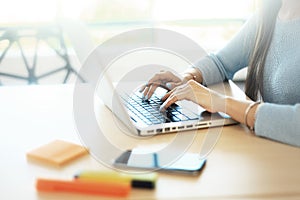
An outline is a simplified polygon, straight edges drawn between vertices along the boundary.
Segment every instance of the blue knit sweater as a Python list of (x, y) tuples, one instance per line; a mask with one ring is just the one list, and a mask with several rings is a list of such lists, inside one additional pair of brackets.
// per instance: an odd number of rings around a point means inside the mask
[[(268, 138), (293, 145), (300, 146), (300, 19), (287, 21), (283, 21), (277, 19), (273, 37), (265, 63), (264, 76), (263, 100), (265, 103), (261, 105), (256, 114), (255, 129), (256, 135)], [(196, 65), (202, 73), (205, 85), (207, 85), (231, 79), (236, 72), (241, 69), (248, 66), (250, 54), (254, 45), (254, 41), (257, 24), (257, 20), (253, 16), (243, 27), (227, 45), (215, 54), (212, 54), (200, 60)]]

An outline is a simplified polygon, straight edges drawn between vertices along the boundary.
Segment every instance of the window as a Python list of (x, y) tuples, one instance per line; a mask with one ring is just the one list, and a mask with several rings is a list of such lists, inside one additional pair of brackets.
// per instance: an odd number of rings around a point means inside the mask
[[(207, 52), (212, 52), (222, 48), (235, 33), (239, 30), (242, 25), (252, 14), (255, 8), (255, 4), (256, 0), (166, 0), (83, 0), (76, 1), (72, 0), (29, 0), (25, 1), (15, 0), (4, 1), (0, 9), (0, 30), (4, 30), (6, 27), (39, 24), (45, 24), (50, 23), (64, 19), (77, 19), (83, 21), (87, 26), (96, 44), (98, 44), (119, 33), (137, 28), (150, 27), (154, 27), (164, 28), (176, 31), (183, 34), (192, 39), (202, 46)], [(26, 40), (25, 45), (29, 52), (34, 48), (34, 43)], [(0, 55), (4, 45), (6, 44), (0, 43)], [(67, 41), (67, 45), (71, 47), (71, 43)], [(42, 54), (46, 55), (47, 51)]]

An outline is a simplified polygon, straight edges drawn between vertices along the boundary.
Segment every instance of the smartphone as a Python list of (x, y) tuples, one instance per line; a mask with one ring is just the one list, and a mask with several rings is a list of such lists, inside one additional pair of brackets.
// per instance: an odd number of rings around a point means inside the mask
[(135, 154), (130, 150), (123, 152), (114, 162), (114, 166), (118, 167), (130, 169), (151, 170), (157, 170), (165, 172), (178, 173), (182, 174), (197, 175), (199, 174), (205, 165), (207, 159), (200, 159), (198, 154), (190, 153), (186, 153), (175, 161), (170, 164), (168, 164), (169, 161), (167, 157), (159, 153), (139, 154)]

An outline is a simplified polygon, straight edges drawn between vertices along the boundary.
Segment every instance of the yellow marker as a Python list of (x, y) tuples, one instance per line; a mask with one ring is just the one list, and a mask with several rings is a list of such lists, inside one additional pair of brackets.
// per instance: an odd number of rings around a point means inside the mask
[(132, 187), (137, 188), (147, 188), (151, 189), (155, 188), (155, 183), (157, 179), (157, 174), (155, 173), (132, 175), (125, 174), (109, 171), (82, 171), (74, 176), (75, 179), (82, 180), (99, 181), (103, 182), (116, 183), (130, 183)]

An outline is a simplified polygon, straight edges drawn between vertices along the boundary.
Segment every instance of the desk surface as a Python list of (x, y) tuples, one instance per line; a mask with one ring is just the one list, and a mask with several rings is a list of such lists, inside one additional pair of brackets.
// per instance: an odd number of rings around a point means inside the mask
[[(105, 167), (99, 163), (91, 156), (86, 156), (62, 168), (51, 168), (27, 162), (25, 154), (30, 150), (56, 139), (60, 139), (80, 143), (73, 117), (72, 99), (73, 95), (72, 85), (61, 85), (57, 86), (34, 86), (0, 87), (0, 137), (0, 164), (1, 168), (0, 177), (0, 199), (99, 199), (99, 196), (86, 196), (75, 194), (60, 194), (38, 193), (35, 189), (35, 181), (36, 177), (63, 178), (69, 179), (77, 172), (84, 169), (104, 169)], [(183, 199), (204, 197), (210, 199), (250, 199), (255, 198), (298, 199), (300, 195), (300, 149), (254, 136), (242, 125), (223, 127), (221, 137), (208, 158), (207, 164), (200, 176), (194, 177), (178, 176), (160, 173), (156, 189), (152, 191), (134, 189), (127, 199)], [(175, 134), (167, 134), (153, 137), (138, 143), (127, 142), (124, 148), (148, 145), (162, 145), (173, 139)], [(195, 140), (188, 151), (197, 153), (207, 129), (198, 130)], [(99, 107), (100, 119), (112, 121), (112, 114), (100, 103)], [(118, 128), (109, 125), (108, 134), (118, 134)], [(184, 134), (191, 134), (189, 131)]]

